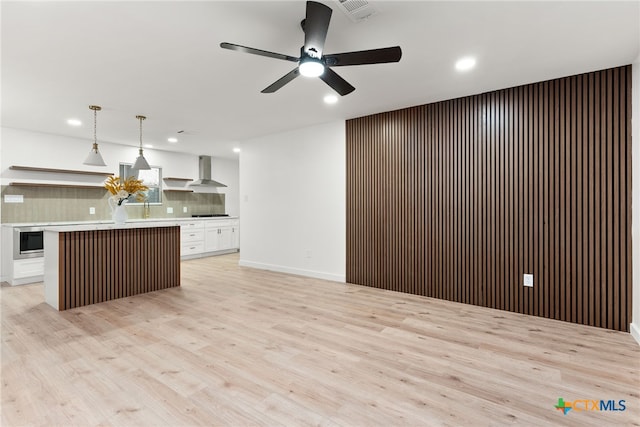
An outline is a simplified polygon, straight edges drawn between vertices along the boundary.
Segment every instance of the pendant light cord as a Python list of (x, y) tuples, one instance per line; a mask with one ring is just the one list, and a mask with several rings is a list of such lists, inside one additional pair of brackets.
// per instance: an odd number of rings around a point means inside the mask
[(97, 111), (101, 111), (101, 107), (96, 105), (90, 105), (89, 108), (94, 111), (94, 137), (93, 150), (97, 152)]
[(139, 149), (142, 150), (142, 121), (146, 119), (146, 117), (141, 115), (139, 115), (135, 117), (139, 119), (139, 128), (140, 140), (140, 144)]

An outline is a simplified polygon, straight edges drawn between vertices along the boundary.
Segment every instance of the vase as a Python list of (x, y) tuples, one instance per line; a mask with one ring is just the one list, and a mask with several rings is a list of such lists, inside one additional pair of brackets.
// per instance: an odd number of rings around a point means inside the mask
[(120, 225), (125, 224), (128, 218), (128, 214), (125, 205), (127, 201), (123, 201), (122, 204), (111, 203), (111, 198), (109, 202), (112, 212), (112, 218), (114, 223)]

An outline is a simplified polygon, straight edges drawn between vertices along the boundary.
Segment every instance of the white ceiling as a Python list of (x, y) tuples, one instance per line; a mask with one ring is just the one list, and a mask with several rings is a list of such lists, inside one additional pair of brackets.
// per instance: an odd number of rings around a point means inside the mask
[[(372, 1), (379, 14), (361, 23), (352, 23), (332, 0), (323, 1), (334, 10), (324, 53), (335, 53), (400, 45), (404, 56), (399, 63), (335, 68), (357, 90), (330, 107), (321, 100), (332, 90), (319, 79), (298, 78), (274, 94), (261, 94), (261, 90), (295, 67), (293, 63), (221, 49), (222, 41), (298, 56), (304, 37), (299, 24), (305, 13), (304, 1), (213, 1), (1, 2), (1, 52), (2, 126), (30, 130), (91, 140), (93, 123), (89, 103), (103, 106), (98, 118), (98, 140), (134, 146), (138, 144), (138, 114), (146, 115), (144, 141), (160, 149), (233, 158), (232, 148), (245, 139), (336, 120), (349, 118), (631, 63), (640, 55), (640, 9), (638, 1), (616, 2), (488, 2)], [(467, 54), (477, 57), (477, 68), (463, 75), (454, 70), (454, 61)], [(84, 125), (76, 129), (65, 124), (68, 118), (80, 118)], [(171, 145), (166, 140), (176, 135), (181, 142)]]

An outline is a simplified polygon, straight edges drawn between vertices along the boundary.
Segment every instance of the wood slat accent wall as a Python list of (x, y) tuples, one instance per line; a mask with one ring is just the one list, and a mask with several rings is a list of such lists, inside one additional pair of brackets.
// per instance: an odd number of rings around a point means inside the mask
[[(628, 332), (631, 315), (631, 66), (620, 67), (354, 119), (347, 121), (347, 282), (359, 284)], [(523, 288), (523, 273), (534, 274), (534, 288)]]
[(64, 232), (59, 233), (59, 292), (60, 310), (68, 309), (148, 292), (180, 286), (180, 227), (157, 227), (155, 228), (141, 228)]

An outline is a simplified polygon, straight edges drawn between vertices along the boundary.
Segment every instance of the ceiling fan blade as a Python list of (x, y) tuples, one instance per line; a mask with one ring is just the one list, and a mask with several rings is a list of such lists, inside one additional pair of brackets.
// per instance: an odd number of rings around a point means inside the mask
[(305, 42), (304, 47), (304, 52), (315, 58), (321, 58), (333, 9), (321, 3), (311, 1), (307, 1), (306, 17), (304, 21)]
[(332, 70), (330, 68), (326, 67), (323, 74), (319, 78), (329, 85), (333, 89), (337, 92), (342, 96), (344, 96), (354, 91), (355, 89), (354, 87)]
[(300, 75), (298, 68), (295, 69), (288, 73), (278, 80), (266, 88), (261, 91), (261, 93), (272, 93), (276, 91)]
[(253, 48), (230, 43), (224, 42), (220, 44), (221, 48), (243, 52), (267, 57), (289, 61), (294, 62), (298, 62), (299, 58), (277, 53), (262, 50)]
[(402, 56), (402, 52), (399, 46), (383, 48), (362, 51), (325, 55), (325, 61), (328, 66), (345, 66), (383, 63), (398, 62)]

